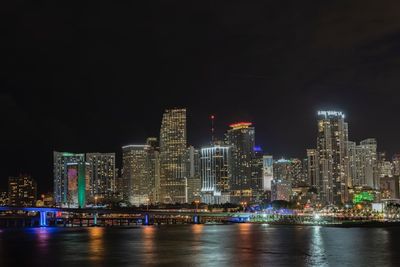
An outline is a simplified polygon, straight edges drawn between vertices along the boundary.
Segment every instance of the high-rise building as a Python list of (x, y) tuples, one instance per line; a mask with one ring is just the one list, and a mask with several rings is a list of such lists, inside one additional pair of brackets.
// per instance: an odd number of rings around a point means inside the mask
[(362, 186), (367, 186), (374, 189), (378, 189), (379, 187), (378, 173), (377, 158), (377, 143), (375, 139), (372, 138), (361, 141), (359, 146), (357, 150), (359, 166), (362, 169), (358, 171), (361, 175), (359, 179)]
[(158, 141), (156, 137), (149, 137), (146, 141), (147, 147), (148, 145), (147, 152), (147, 163), (148, 173), (151, 183), (149, 190), (149, 199), (150, 203), (160, 203), (160, 196), (161, 192), (160, 185), (160, 159), (159, 146)]
[(8, 192), (0, 192), (0, 206), (4, 206), (8, 205), (9, 201), (8, 200)]
[(263, 158), (264, 154), (262, 148), (260, 147), (254, 147), (252, 163), (252, 174), (251, 181), (252, 197), (251, 202), (258, 203), (262, 202), (265, 191), (264, 190), (264, 172), (263, 174), (264, 169), (264, 165)]
[(318, 189), (319, 197), (321, 202), (327, 204), (333, 204), (337, 205), (345, 203), (349, 200), (347, 184), (347, 177), (345, 174), (345, 170), (347, 149), (346, 145), (348, 141), (348, 125), (345, 121), (345, 116), (342, 112), (334, 111), (318, 111), (318, 130), (317, 145), (319, 178)]
[(390, 177), (386, 176), (387, 177), (381, 177), (380, 180), (380, 190), (382, 199), (397, 199), (400, 197), (399, 186), (399, 178), (398, 176), (394, 176)]
[(188, 203), (193, 203), (191, 202), (197, 201), (201, 199), (201, 182), (200, 159), (200, 151), (191, 146), (187, 149), (186, 164), (186, 171), (187, 189), (187, 193)]
[(319, 174), (318, 165), (318, 157), (317, 150), (315, 149), (307, 149), (307, 160), (308, 166), (307, 164), (308, 181), (309, 185), (314, 188), (318, 188), (319, 184), (319, 180), (318, 178)]
[(13, 206), (20, 206), (18, 207), (27, 206), (35, 206), (37, 198), (37, 186), (36, 181), (29, 176), (25, 175), (21, 175), (18, 177), (10, 177), (8, 181), (8, 205)]
[(67, 163), (66, 167), (67, 173), (67, 186), (68, 184), (67, 191), (67, 206), (71, 208), (84, 208), (86, 205), (86, 200), (88, 193), (87, 189), (89, 186), (89, 178), (87, 168), (88, 170), (88, 165), (84, 162), (77, 163)]
[(187, 183), (185, 175), (185, 156), (187, 148), (186, 117), (186, 109), (167, 109), (163, 116), (160, 133), (160, 179), (161, 197), (160, 201), (166, 203), (184, 203), (188, 202), (187, 195)]
[(392, 177), (393, 175), (393, 167), (392, 162), (388, 161), (384, 160), (386, 161), (381, 161), (379, 164), (379, 177)]
[(292, 187), (300, 187), (305, 186), (309, 183), (306, 180), (307, 177), (306, 172), (303, 168), (303, 161), (299, 159), (295, 158), (294, 158), (290, 160), (290, 167), (291, 175), (290, 173)]
[(123, 179), (125, 180), (126, 190), (123, 194), (125, 200), (127, 200), (130, 204), (138, 206), (156, 202), (155, 196), (156, 184), (156, 169), (158, 157), (158, 153), (151, 145), (127, 145), (122, 148), (123, 152)]
[(396, 154), (392, 157), (393, 171), (393, 175), (396, 176), (400, 176), (400, 154)]
[(264, 192), (267, 191), (271, 191), (271, 183), (273, 179), (273, 156), (271, 155), (267, 155), (263, 156), (263, 188)]
[(273, 178), (275, 179), (272, 182), (272, 195), (271, 199), (272, 201), (281, 200), (288, 201), (288, 203), (291, 199), (292, 189), (290, 181), (286, 180), (277, 179)]
[(230, 202), (230, 166), (231, 148), (228, 146), (214, 145), (210, 147), (205, 147), (201, 149), (201, 188), (202, 202), (209, 204), (221, 204), (225, 203)]
[(360, 180), (361, 177), (358, 172), (359, 172), (359, 154), (360, 156), (359, 148), (356, 144), (356, 142), (348, 141), (347, 144), (347, 155), (345, 169), (345, 173), (347, 174), (348, 178), (348, 186), (349, 188), (353, 188), (355, 186), (361, 186), (362, 182)]
[(367, 187), (371, 189), (379, 189), (379, 172), (377, 154), (377, 144), (376, 139), (370, 138), (360, 142), (360, 145), (358, 145), (354, 142), (347, 142), (347, 154), (346, 159), (345, 172), (348, 178), (348, 187)]
[(102, 200), (107, 200), (111, 199), (116, 191), (116, 180), (115, 157), (115, 153), (86, 153), (86, 161), (88, 165), (89, 182), (87, 190), (89, 194), (88, 195), (89, 200), (93, 203), (93, 199), (96, 197)]
[(53, 168), (54, 180), (54, 201), (57, 206), (62, 206), (68, 204), (68, 164), (77, 164), (85, 162), (85, 154), (77, 154), (65, 152), (58, 152), (54, 151), (53, 156), (53, 162), (54, 170)]
[(124, 200), (124, 192), (127, 192), (127, 185), (125, 180), (124, 179), (122, 174), (123, 170), (121, 169), (116, 168), (115, 174), (116, 172), (115, 185), (115, 191), (116, 189), (115, 195), (116, 199), (120, 200), (118, 201)]
[(279, 180), (288, 181), (290, 184), (292, 181), (292, 173), (293, 175), (292, 168), (292, 164), (291, 160), (287, 160), (287, 159), (282, 158), (274, 162), (273, 169), (274, 174), (273, 176), (275, 180)]
[(230, 128), (226, 134), (226, 144), (232, 148), (231, 173), (232, 171), (231, 188), (232, 192), (231, 201), (234, 203), (238, 203), (242, 201), (250, 202), (252, 197), (252, 164), (254, 156), (255, 138), (255, 129), (252, 125), (252, 123), (246, 122), (238, 122), (240, 123), (231, 124)]

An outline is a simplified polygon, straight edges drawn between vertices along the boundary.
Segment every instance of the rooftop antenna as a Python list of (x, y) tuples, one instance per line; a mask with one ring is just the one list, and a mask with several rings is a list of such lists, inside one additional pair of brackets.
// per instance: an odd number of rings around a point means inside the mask
[(210, 117), (211, 123), (211, 139), (212, 145), (214, 145), (215, 139), (214, 135), (215, 131), (214, 124), (215, 119), (215, 115), (211, 115)]

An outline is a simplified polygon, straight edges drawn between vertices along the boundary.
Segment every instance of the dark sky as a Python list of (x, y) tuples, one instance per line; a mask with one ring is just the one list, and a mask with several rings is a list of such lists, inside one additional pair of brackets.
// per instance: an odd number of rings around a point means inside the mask
[(208, 116), (213, 113), (217, 115), (217, 130), (222, 135), (229, 123), (238, 120), (250, 120), (255, 123), (257, 143), (273, 155), (304, 157), (306, 148), (316, 146), (316, 111), (323, 108), (338, 109), (346, 112), (350, 127), (350, 138), (357, 141), (370, 137), (378, 138), (379, 149), (391, 154), (400, 151), (399, 135), (400, 131), (400, 4), (398, 0), (316, 1), (167, 1), (19, 1), (1, 4), (0, 11), (1, 33), (0, 130), (0, 190), (5, 190), (7, 178), (22, 172), (30, 173), (38, 180), (40, 191), (52, 189), (52, 150), (83, 152), (119, 152), (122, 145), (132, 143), (143, 143), (147, 136), (158, 136), (162, 113), (165, 108), (179, 106), (188, 107), (188, 127), (189, 143), (198, 146), (209, 141), (209, 127)]

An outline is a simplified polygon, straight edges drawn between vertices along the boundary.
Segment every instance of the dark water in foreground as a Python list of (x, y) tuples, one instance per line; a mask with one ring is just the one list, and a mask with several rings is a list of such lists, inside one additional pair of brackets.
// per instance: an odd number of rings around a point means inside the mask
[(6, 229), (0, 230), (0, 266), (115, 266), (272, 266), (400, 266), (400, 228), (342, 228), (271, 226), (241, 224), (239, 225), (201, 225), (142, 227), (126, 229), (110, 228), (66, 228)]

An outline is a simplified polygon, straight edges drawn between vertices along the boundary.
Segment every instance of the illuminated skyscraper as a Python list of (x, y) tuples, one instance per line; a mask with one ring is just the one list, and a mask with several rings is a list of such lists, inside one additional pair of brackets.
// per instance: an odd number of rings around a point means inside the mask
[(377, 156), (377, 142), (374, 138), (370, 138), (365, 140), (361, 141), (357, 151), (360, 163), (361, 171), (360, 169), (361, 177), (361, 185), (370, 187), (374, 189), (378, 189), (379, 188)]
[(167, 109), (163, 116), (160, 133), (160, 177), (161, 197), (160, 201), (166, 203), (185, 203), (188, 201), (186, 188), (187, 184), (185, 174), (185, 156), (187, 148), (186, 117), (186, 109)]
[(348, 186), (349, 188), (353, 188), (355, 186), (359, 186), (362, 184), (359, 179), (361, 178), (359, 174), (358, 175), (359, 165), (359, 149), (357, 145), (356, 146), (356, 142), (348, 141), (347, 144), (347, 156), (345, 168), (345, 173), (347, 174), (348, 178)]
[(264, 179), (263, 184), (263, 190), (266, 191), (271, 191), (271, 183), (273, 179), (273, 156), (271, 155), (267, 155), (263, 156), (263, 175)]
[(308, 182), (311, 187), (318, 188), (319, 184), (319, 180), (318, 178), (319, 174), (318, 165), (318, 155), (316, 150), (314, 149), (307, 149), (307, 159), (308, 167), (307, 171), (308, 175)]
[(200, 160), (201, 154), (199, 150), (194, 148), (195, 147), (191, 146), (187, 149), (186, 162), (186, 167), (187, 189), (187, 193), (188, 203), (191, 203), (197, 200), (201, 200), (201, 181)]
[(232, 170), (231, 189), (232, 191), (231, 202), (236, 203), (243, 201), (250, 202), (252, 195), (252, 187), (251, 183), (252, 175), (252, 163), (254, 155), (255, 139), (255, 129), (252, 125), (252, 123), (246, 122), (241, 122), (230, 125), (230, 128), (226, 134), (226, 144), (232, 148), (231, 172)]
[(86, 205), (86, 198), (89, 193), (87, 189), (89, 186), (89, 177), (87, 169), (89, 165), (84, 162), (80, 162), (78, 163), (67, 163), (66, 168), (67, 166), (67, 181), (68, 185), (67, 196), (67, 206), (71, 208), (84, 208)]
[(307, 180), (306, 182), (307, 175), (305, 174), (306, 172), (303, 168), (303, 161), (297, 158), (294, 158), (290, 160), (291, 164), (290, 163), (291, 179), (291, 183), (293, 188), (298, 187), (307, 186), (308, 182)]
[(160, 157), (158, 141), (156, 137), (148, 137), (146, 143), (148, 147), (147, 150), (147, 165), (149, 178), (151, 183), (148, 189), (148, 193), (149, 197), (148, 200), (152, 203), (160, 203)]
[(263, 166), (264, 162), (263, 161), (263, 157), (264, 155), (262, 150), (261, 147), (254, 147), (252, 163), (252, 176), (251, 181), (252, 197), (251, 202), (256, 203), (257, 203), (261, 202), (265, 192), (264, 187), (264, 178), (263, 173), (264, 169)]
[(393, 169), (393, 175), (398, 176), (400, 176), (400, 154), (396, 154), (392, 157)]
[(229, 186), (230, 178), (230, 152), (231, 148), (228, 146), (214, 145), (210, 147), (206, 147), (201, 149), (201, 188), (202, 202), (209, 204), (222, 204), (230, 202), (230, 184)]
[(123, 179), (125, 180), (126, 190), (123, 195), (125, 200), (126, 200), (131, 204), (137, 206), (156, 202), (155, 198), (156, 182), (156, 169), (158, 157), (158, 154), (152, 146), (148, 145), (129, 145), (123, 147)]
[(86, 161), (88, 164), (88, 169), (89, 181), (87, 190), (89, 194), (88, 193), (88, 197), (92, 203), (94, 198), (95, 197), (106, 200), (114, 196), (116, 186), (115, 184), (116, 180), (115, 159), (115, 153), (86, 153)]
[(379, 189), (379, 183), (377, 151), (377, 143), (375, 139), (371, 138), (360, 142), (360, 145), (358, 145), (354, 142), (347, 142), (347, 153), (345, 171), (348, 177), (348, 187), (368, 187), (374, 189)]
[(290, 183), (292, 182), (292, 164), (291, 160), (288, 160), (283, 158), (274, 162), (273, 169), (273, 174), (274, 180), (278, 180), (287, 181)]
[(21, 175), (18, 177), (10, 177), (8, 181), (8, 205), (13, 206), (20, 206), (18, 207), (27, 206), (35, 206), (37, 198), (37, 186), (36, 181), (29, 176), (25, 175)]
[(272, 180), (272, 190), (271, 199), (272, 201), (281, 200), (288, 201), (288, 203), (291, 199), (292, 191), (292, 189), (290, 181), (286, 180), (277, 179), (274, 178), (273, 182)]
[(53, 164), (54, 170), (53, 168), (54, 180), (54, 201), (57, 206), (68, 205), (68, 164), (77, 164), (85, 162), (85, 154), (77, 154), (65, 152), (58, 152), (54, 151), (53, 156)]
[(332, 111), (318, 111), (318, 135), (317, 139), (318, 167), (319, 173), (318, 177), (319, 181), (318, 186), (318, 191), (321, 202), (327, 204), (342, 204), (348, 201), (347, 178), (345, 174), (346, 157), (347, 149), (346, 145), (348, 141), (348, 124), (344, 121), (345, 117), (342, 112)]

